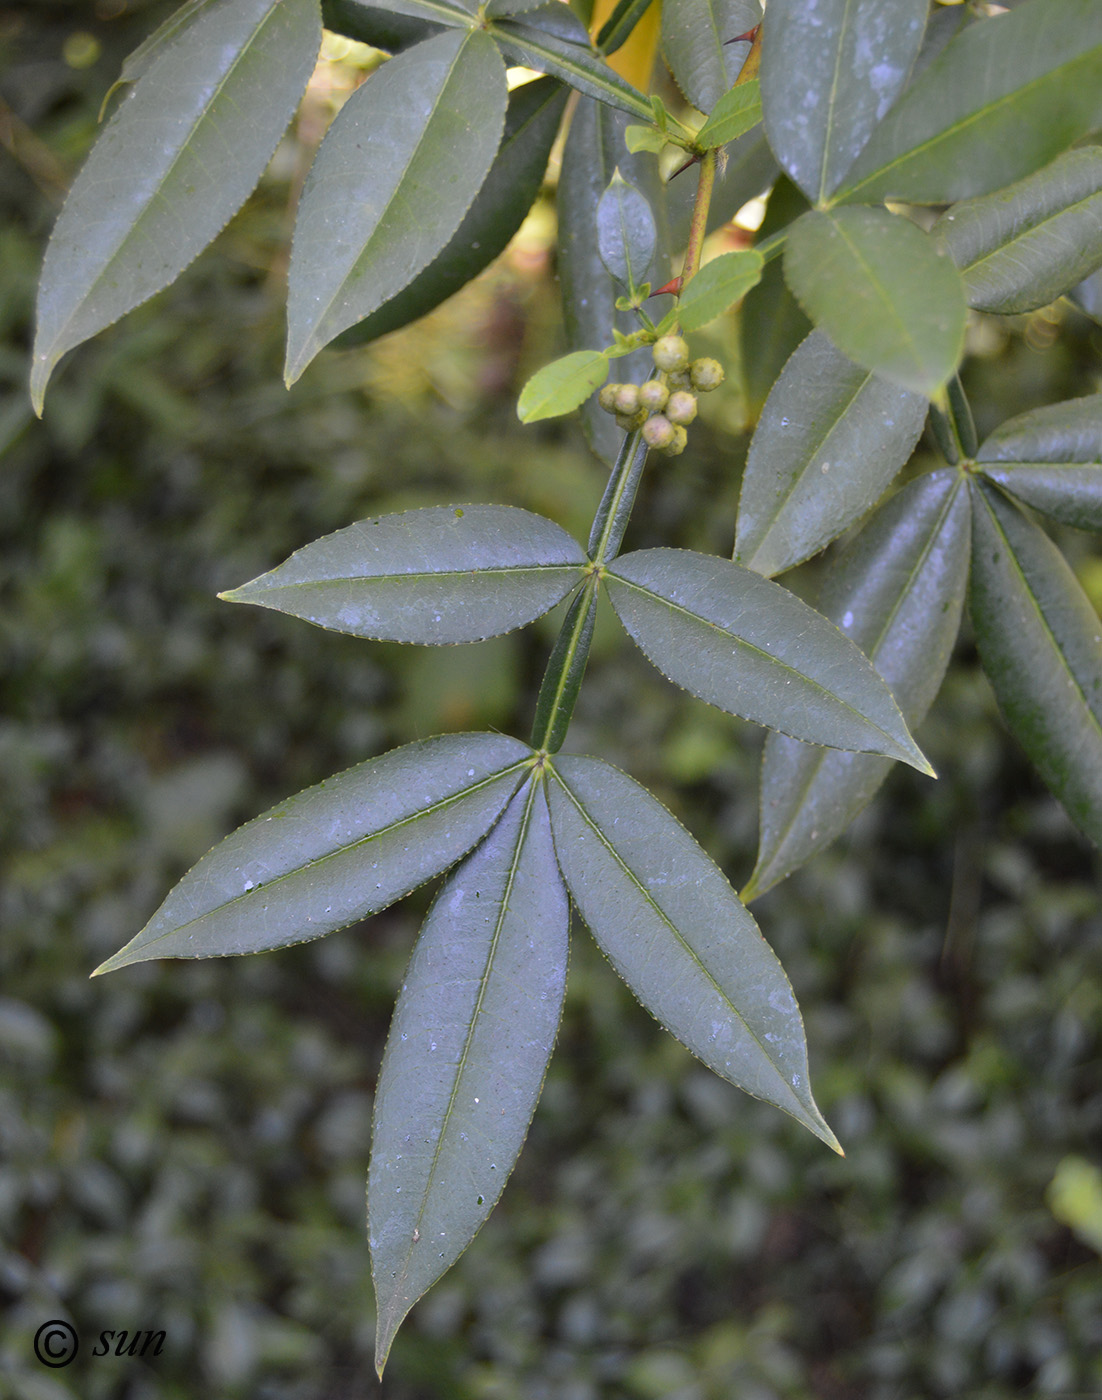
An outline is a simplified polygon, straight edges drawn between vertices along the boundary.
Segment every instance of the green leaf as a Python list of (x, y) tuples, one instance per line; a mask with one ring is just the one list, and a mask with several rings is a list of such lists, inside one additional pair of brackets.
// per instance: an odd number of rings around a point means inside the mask
[(137, 82), (154, 62), (203, 11), (210, 8), (217, 0), (187, 0), (175, 11), (124, 60), (119, 75), (105, 96), (100, 111), (101, 121), (112, 96), (120, 87)]
[(1033, 0), (1007, 13), (969, 26), (959, 33), (918, 77), (874, 133), (835, 198), (865, 201), (894, 198), (920, 203), (949, 203), (998, 189), (1037, 170), (1073, 142), (1102, 125), (1102, 7), (1094, 0)]
[(952, 206), (933, 227), (932, 236), (945, 248), (961, 272), (970, 307), (999, 314), (1023, 313), (1054, 301), (1102, 264), (1102, 147), (1088, 147), (1067, 152), (1039, 172), (1003, 190)]
[[(384, 0), (379, 6), (359, 4), (359, 0), (344, 0), (344, 10), (348, 13), (361, 8), (367, 11), (374, 11), (381, 16), (383, 24), (391, 24), (390, 15), (414, 21), (470, 30), (475, 26), (476, 4), (465, 0)], [(366, 25), (377, 22), (370, 16), (361, 21)], [(364, 42), (373, 42), (368, 37)]]
[(927, 0), (838, 0), (770, 0), (764, 19), (761, 75), (766, 133), (782, 166), (813, 202), (823, 202), (835, 190), (902, 89), (921, 46), (928, 9)]
[(489, 25), (489, 30), (511, 61), (557, 77), (585, 95), (622, 110), (639, 121), (650, 121), (652, 117), (651, 105), (634, 86), (618, 74), (592, 49), (570, 41), (533, 24), (520, 21), (500, 20)]
[(1069, 815), (1095, 843), (1102, 843), (1102, 624), (1065, 559), (1043, 531), (993, 488), (975, 484), (971, 609), (980, 657), (1008, 725)]
[(645, 152), (660, 154), (668, 143), (668, 139), (657, 127), (632, 124), (627, 126), (624, 133), (625, 144), (630, 154)]
[(710, 112), (735, 83), (749, 51), (749, 43), (733, 44), (726, 42), (753, 29), (761, 21), (761, 7), (757, 0), (663, 0), (661, 38), (664, 56), (682, 93), (701, 112)]
[(635, 186), (624, 180), (617, 167), (597, 206), (597, 240), (599, 256), (610, 276), (632, 293), (641, 286), (653, 261), (657, 242), (656, 224), (649, 202)]
[(228, 836), (183, 877), (140, 933), (96, 970), (96, 975), (146, 960), (167, 957), (194, 958), (262, 951), (315, 939), (375, 913), (449, 867), (486, 833), (520, 783), (532, 752), (527, 746), (501, 735), (476, 733), (440, 736), (405, 746), (347, 770), (293, 796)]
[(692, 277), (677, 303), (674, 314), (683, 331), (692, 332), (700, 329), (722, 315), (738, 302), (760, 279), (763, 266), (761, 254), (751, 249), (721, 254), (707, 263)]
[(510, 93), (503, 138), (488, 175), (467, 214), (443, 250), (404, 289), (336, 339), (336, 349), (363, 344), (421, 318), (485, 269), (504, 249), (520, 227), (538, 195), (569, 91), (555, 79), (544, 78), (520, 86)]
[(488, 173), (502, 136), (507, 95), (504, 67), (495, 45), (483, 31), (445, 32), (388, 61), (350, 96), (323, 140), (308, 177), (299, 206), (289, 275), (286, 383), (292, 384), (328, 342), (392, 298), (440, 253), (456, 231)]
[(376, 1095), (368, 1197), (370, 1246), (377, 1303), (376, 1365), (381, 1373), (394, 1336), (409, 1309), (462, 1254), (496, 1204), (525, 1139), (557, 1033), (566, 983), (570, 907), (555, 858), (542, 782), (532, 779), (514, 796), (504, 815), (478, 848), (452, 872), (429, 912), (409, 964), (390, 1030)]
[(432, 20), (401, 14), (356, 0), (322, 0), (322, 18), (326, 28), (393, 55), (440, 33), (442, 23), (449, 27), (459, 24), (469, 28), (470, 19), (444, 18), (437, 12)]
[(596, 49), (607, 58), (617, 51), (631, 36), (638, 24), (650, 8), (654, 0), (620, 0), (615, 8), (596, 36)]
[(598, 759), (565, 756), (554, 761), (548, 791), (555, 850), (571, 896), (603, 952), (645, 1008), (698, 1058), (729, 1082), (786, 1111), (837, 1152), (841, 1150), (811, 1096), (804, 1029), (793, 992), (782, 967), (719, 869), (670, 813), (632, 778)]
[(784, 588), (733, 562), (689, 551), (661, 548), (620, 555), (609, 568), (604, 582), (619, 619), (647, 656), (670, 680), (721, 709), (814, 743), (881, 754), (901, 759), (924, 772), (932, 771), (912, 740), (888, 688), (856, 646), (832, 624)]
[(1069, 296), (1075, 305), (1098, 323), (1102, 325), (1102, 269), (1087, 278), (1070, 292)]
[(734, 87), (720, 99), (696, 137), (697, 145), (705, 149), (724, 146), (744, 135), (762, 120), (759, 79), (753, 79), (743, 84)]
[(955, 371), (963, 351), (966, 310), (963, 286), (950, 257), (940, 254), (931, 238), (907, 220), (878, 209), (850, 207), (828, 211), (809, 211), (792, 226), (785, 250), (785, 276), (806, 312), (849, 358), (907, 389), (930, 397), (937, 392)]
[[(859, 646), (894, 692), (909, 728), (920, 725), (938, 692), (957, 636), (967, 583), (970, 546), (969, 494), (958, 471), (941, 470), (913, 480), (881, 508), (828, 570), (819, 602), (819, 608)], [(754, 899), (832, 842), (872, 799), (892, 765), (887, 758), (823, 749), (771, 732), (764, 746), (760, 800), (761, 832), (756, 867), (741, 897)]]
[(876, 503), (910, 455), (925, 425), (927, 399), (883, 379), (845, 357), (822, 332), (813, 332), (793, 354), (768, 398), (752, 440), (742, 482), (734, 558), (765, 576), (784, 571), (820, 550)]
[(1036, 409), (1005, 422), (982, 443), (976, 458), (982, 474), (1034, 508), (1065, 523), (1083, 529), (1102, 530), (1102, 393)]
[(41, 413), (47, 383), (60, 357), (171, 283), (223, 227), (255, 187), (295, 109), (315, 65), (322, 35), (317, 0), (241, 0), (202, 9), (168, 42), (158, 43), (140, 78), (106, 126), (71, 189), (48, 246), (39, 292), (31, 393), (36, 412)]
[(609, 368), (609, 356), (603, 351), (577, 351), (560, 358), (543, 367), (525, 385), (518, 402), (518, 417), (526, 423), (571, 412), (594, 393), (606, 380)]
[(586, 557), (580, 546), (554, 522), (518, 508), (489, 505), (419, 509), (362, 521), (305, 546), (278, 567), (235, 590), (219, 595), (229, 601), (258, 604), (339, 631), (359, 636), (410, 643), (434, 644), (478, 641), (523, 626), (554, 606), (579, 582)]

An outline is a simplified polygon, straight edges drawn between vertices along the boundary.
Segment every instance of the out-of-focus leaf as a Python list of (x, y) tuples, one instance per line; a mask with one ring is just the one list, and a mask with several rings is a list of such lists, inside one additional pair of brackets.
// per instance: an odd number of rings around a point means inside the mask
[(760, 253), (751, 249), (721, 254), (706, 264), (689, 282), (671, 315), (686, 332), (696, 331), (722, 315), (738, 302), (760, 279), (763, 263)]
[(785, 276), (804, 309), (850, 359), (915, 393), (932, 396), (954, 374), (963, 352), (966, 306), (960, 277), (948, 256), (940, 254), (929, 236), (905, 219), (879, 209), (850, 207), (826, 211), (811, 211), (800, 218), (790, 232), (785, 251)]
[(785, 1110), (836, 1151), (841, 1149), (811, 1095), (804, 1028), (785, 972), (719, 869), (670, 813), (636, 781), (594, 757), (563, 757), (556, 758), (547, 789), (556, 853), (572, 897), (598, 944), (644, 1007), (694, 1054), (721, 1076), (746, 1091)]
[(626, 112), (637, 121), (650, 121), (653, 115), (650, 103), (633, 85), (621, 77), (592, 49), (560, 38), (548, 30), (530, 22), (504, 19), (492, 23), (490, 31), (510, 60), (558, 78), (585, 95)]
[(770, 0), (764, 19), (761, 78), (766, 131), (780, 164), (813, 202), (825, 201), (835, 190), (904, 85), (921, 44), (928, 10), (927, 0), (895, 0), (888, 6), (881, 0)]
[(297, 105), (315, 65), (322, 35), (317, 0), (243, 0), (200, 9), (146, 56), (141, 75), (103, 131), (74, 184), (50, 239), (39, 291), (30, 396), (40, 414), (47, 382), (60, 357), (168, 285), (220, 231), (255, 187)]
[(315, 939), (378, 911), (452, 865), (486, 833), (520, 783), (532, 750), (507, 736), (475, 733), (440, 736), (400, 748), (350, 769), (292, 797), (229, 835), (182, 878), (138, 936), (96, 970), (97, 974), (161, 957), (196, 958), (260, 951)]
[(1102, 531), (1102, 393), (1036, 409), (1005, 422), (982, 443), (976, 456), (982, 474), (1039, 511), (1078, 528)]
[(1005, 189), (952, 206), (932, 229), (932, 236), (948, 251), (961, 273), (970, 307), (1001, 314), (1019, 313), (1043, 306), (1065, 293), (1102, 264), (1102, 147), (1087, 147), (1065, 153), (1042, 170)]
[(751, 444), (742, 483), (734, 558), (765, 576), (778, 573), (815, 554), (874, 504), (909, 457), (921, 433), (927, 414), (927, 399), (883, 379), (845, 357), (822, 332), (813, 332), (793, 354), (767, 400)]
[(609, 566), (605, 582), (612, 604), (628, 632), (652, 662), (670, 679), (716, 707), (810, 742), (899, 758), (925, 772), (932, 771), (911, 737), (887, 686), (855, 645), (832, 624), (786, 589), (731, 561), (686, 550), (658, 548), (621, 555)]
[(464, 507), (433, 507), (364, 520), (305, 546), (278, 567), (222, 597), (232, 602), (252, 603), (290, 614), (331, 629), (360, 636), (411, 643), (432, 644), (478, 641), (523, 626), (554, 606), (579, 582), (586, 557), (580, 546), (554, 522), (516, 507), (470, 504)]
[(760, 0), (663, 0), (661, 40), (664, 55), (678, 85), (687, 99), (700, 111), (710, 112), (734, 84), (749, 52), (749, 42), (734, 44), (726, 42), (752, 30), (761, 20)]
[(439, 254), (456, 231), (488, 173), (502, 136), (507, 95), (504, 66), (496, 47), (483, 30), (443, 33), (390, 60), (350, 96), (323, 140), (307, 180), (299, 206), (289, 275), (286, 383), (295, 382), (323, 346), (394, 296)]
[[(439, 15), (434, 22), (366, 3), (362, 0), (322, 0), (322, 16), (326, 28), (394, 55), (441, 32)], [(465, 23), (469, 26), (469, 15)], [(447, 26), (454, 27), (454, 21)]]
[(1094, 0), (1032, 0), (1008, 13), (965, 27), (933, 60), (879, 125), (835, 196), (839, 199), (866, 201), (892, 197), (918, 203), (949, 203), (998, 189), (1039, 169), (1061, 151), (1102, 124), (1102, 7)]
[(697, 144), (705, 149), (724, 146), (744, 135), (762, 120), (762, 114), (759, 79), (752, 79), (746, 83), (734, 87), (720, 99), (697, 135)]
[(648, 201), (635, 186), (624, 180), (617, 168), (597, 207), (597, 239), (599, 256), (609, 274), (631, 293), (643, 284), (655, 254), (657, 239), (655, 220)]
[(1100, 324), (1102, 324), (1102, 269), (1087, 278), (1070, 292), (1069, 296), (1073, 303)]
[(1102, 844), (1102, 624), (1065, 559), (1046, 534), (994, 488), (976, 483), (974, 489), (971, 612), (982, 662), (1009, 727), (1070, 816), (1093, 841)]
[(625, 44), (635, 31), (636, 27), (647, 13), (655, 0), (620, 0), (615, 8), (596, 36), (595, 44), (598, 51), (607, 58), (615, 53)]
[(542, 78), (514, 89), (510, 95), (502, 141), (486, 179), (461, 224), (439, 255), (404, 289), (337, 339), (337, 348), (362, 344), (417, 320), (452, 295), (490, 264), (505, 248), (522, 223), (539, 192), (569, 91), (555, 79)]
[[(751, 422), (757, 420), (768, 395), (787, 361), (813, 327), (785, 282), (782, 259), (776, 258), (765, 264), (760, 282), (747, 295), (740, 310), (739, 321), (743, 389)], [(781, 175), (769, 195), (765, 217), (758, 234), (760, 241), (789, 226), (809, 207), (805, 197), (786, 176)]]
[(497, 1201), (524, 1142), (556, 1036), (565, 990), (568, 955), (569, 904), (556, 862), (542, 781), (532, 779), (517, 793), (493, 830), (449, 877), (429, 912), (409, 964), (390, 1030), (376, 1096), (368, 1196), (370, 1248), (378, 1307), (376, 1365), (382, 1371), (394, 1335), (410, 1308), (465, 1250)]
[[(911, 729), (923, 720), (940, 687), (958, 630), (967, 583), (970, 546), (969, 494), (958, 471), (944, 470), (924, 475), (903, 488), (869, 522), (827, 572), (819, 608), (859, 646), (891, 688)], [(779, 734), (769, 734), (764, 749), (760, 800), (761, 832), (756, 867), (741, 897), (748, 900), (761, 894), (835, 839), (871, 800), (892, 766), (888, 759), (811, 746)]]
[(518, 402), (518, 417), (526, 423), (571, 412), (592, 395), (606, 380), (610, 361), (604, 352), (582, 350), (568, 354), (543, 367), (525, 385)]
[(1076, 1232), (1083, 1241), (1102, 1255), (1102, 1170), (1085, 1159), (1077, 1156), (1070, 1156), (1062, 1159), (1046, 1193), (1049, 1206), (1056, 1218)]

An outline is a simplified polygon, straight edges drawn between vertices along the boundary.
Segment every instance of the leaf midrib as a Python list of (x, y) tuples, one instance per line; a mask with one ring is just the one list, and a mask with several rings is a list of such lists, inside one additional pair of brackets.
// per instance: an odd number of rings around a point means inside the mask
[[(528, 573), (537, 574), (555, 572), (580, 572), (587, 562), (584, 558), (579, 561), (559, 564), (530, 564), (420, 571), (405, 573), (346, 575), (288, 582), (274, 582), (256, 590), (257, 594), (354, 583), (381, 584), (433, 581), (489, 576), (495, 578)], [(250, 585), (244, 585), (241, 589), (233, 591), (241, 595)]]
[(1008, 254), (1019, 244), (1044, 231), (1048, 225), (1068, 215), (1082, 212), (1082, 207), (1096, 200), (1102, 205), (1102, 188), (1097, 188), (1089, 194), (1044, 216), (1038, 222), (1027, 227), (1023, 232), (1013, 234), (1009, 240), (982, 254), (973, 261), (963, 265), (958, 265), (958, 269), (963, 277), (991, 260)]

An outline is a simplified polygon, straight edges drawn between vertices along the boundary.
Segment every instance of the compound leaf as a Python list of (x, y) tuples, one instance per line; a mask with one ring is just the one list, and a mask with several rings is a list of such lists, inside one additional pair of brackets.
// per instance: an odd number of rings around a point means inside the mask
[(495, 1205), (526, 1137), (556, 1036), (565, 991), (568, 951), (569, 905), (555, 858), (542, 782), (533, 778), (519, 791), (484, 841), (451, 873), (429, 912), (410, 961), (392, 1022), (376, 1095), (368, 1196), (370, 1248), (378, 1307), (376, 1365), (381, 1373), (395, 1333), (410, 1307), (462, 1254)]
[(735, 83), (749, 52), (749, 42), (734, 44), (728, 41), (748, 32), (759, 24), (762, 12), (759, 0), (662, 0), (661, 39), (664, 56), (682, 93), (701, 112), (710, 112)]
[(96, 970), (97, 974), (155, 958), (221, 956), (282, 947), (323, 936), (380, 910), (449, 867), (487, 832), (519, 784), (532, 750), (504, 735), (473, 733), (441, 736), (402, 747), (356, 766), (296, 795), (230, 834), (183, 877), (136, 938)]
[(681, 825), (651, 794), (622, 772), (595, 758), (556, 757), (547, 792), (556, 854), (572, 898), (598, 944), (643, 1006), (697, 1057), (729, 1082), (786, 1111), (832, 1148), (841, 1151), (811, 1095), (803, 1024), (792, 990), (780, 964), (719, 869)]
[(323, 346), (397, 294), (447, 246), (486, 177), (501, 140), (507, 97), (504, 64), (486, 32), (449, 30), (388, 61), (350, 96), (323, 140), (308, 177), (299, 206), (289, 274), (286, 383), (295, 382)]
[(742, 482), (735, 550), (735, 560), (765, 575), (777, 574), (816, 553), (874, 504), (909, 457), (921, 433), (927, 414), (927, 399), (883, 379), (845, 357), (822, 332), (813, 332), (795, 351), (767, 399), (751, 444)]
[(622, 555), (609, 566), (604, 582), (621, 622), (651, 661), (672, 681), (721, 709), (817, 744), (880, 754), (904, 760), (925, 773), (931, 770), (912, 739), (887, 686), (854, 644), (831, 623), (781, 586), (730, 561), (685, 550), (658, 548)]
[[(828, 570), (818, 607), (856, 643), (892, 688), (908, 726), (914, 729), (925, 716), (941, 684), (957, 633), (967, 585), (970, 545), (969, 496), (958, 471), (944, 470), (924, 475), (900, 490), (869, 522)], [(892, 765), (888, 759), (812, 746), (772, 732), (764, 746), (760, 800), (761, 830), (756, 868), (741, 896), (746, 900), (760, 895), (836, 838), (873, 797)]]
[(1102, 844), (1102, 623), (1061, 553), (1044, 532), (993, 487), (974, 484), (971, 609), (980, 657), (1008, 726), (1022, 744), (1040, 774), (1073, 819), (1094, 842)]
[(425, 644), (475, 642), (523, 626), (554, 606), (579, 582), (586, 557), (580, 546), (554, 522), (519, 508), (490, 505), (469, 505), (462, 507), (432, 507), (364, 520), (304, 546), (278, 567), (235, 590), (219, 595), (229, 601), (258, 604), (338, 631), (376, 639)]
[(235, 4), (202, 7), (170, 32), (158, 33), (137, 66), (140, 77), (107, 124), (73, 185), (47, 248), (39, 292), (30, 395), (40, 414), (47, 382), (60, 357), (168, 285), (221, 230), (257, 184), (297, 105), (315, 65), (322, 36), (318, 0), (241, 0)]
[(1102, 393), (1036, 409), (1005, 422), (982, 443), (976, 457), (982, 474), (1014, 496), (1047, 515), (1078, 528), (1102, 531)]

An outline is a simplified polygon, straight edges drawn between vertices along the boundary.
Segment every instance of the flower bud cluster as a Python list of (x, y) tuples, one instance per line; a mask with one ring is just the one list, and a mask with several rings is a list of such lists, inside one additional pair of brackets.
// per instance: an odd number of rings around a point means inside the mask
[(640, 431), (648, 446), (671, 456), (678, 455), (685, 449), (688, 428), (698, 414), (696, 392), (707, 392), (718, 387), (726, 376), (718, 361), (706, 357), (690, 362), (688, 345), (681, 336), (669, 335), (660, 338), (653, 346), (652, 354), (655, 366), (661, 377), (650, 379), (640, 385), (608, 383), (599, 392), (598, 401), (602, 409), (614, 415), (619, 426), (626, 432)]

